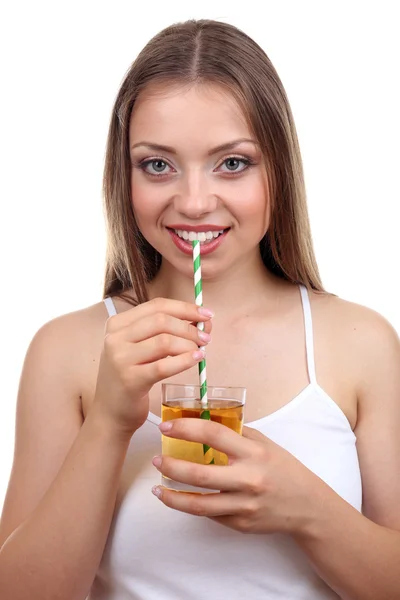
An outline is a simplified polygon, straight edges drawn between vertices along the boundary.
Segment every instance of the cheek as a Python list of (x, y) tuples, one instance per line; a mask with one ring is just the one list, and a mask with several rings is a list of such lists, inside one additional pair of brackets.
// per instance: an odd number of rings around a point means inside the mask
[(146, 228), (157, 219), (157, 215), (159, 211), (160, 200), (160, 196), (157, 192), (154, 185), (152, 186), (145, 182), (141, 176), (141, 174), (134, 171), (131, 177), (131, 199), (134, 213), (139, 227), (143, 233)]
[(247, 225), (253, 229), (261, 232), (261, 238), (267, 230), (269, 224), (270, 210), (270, 203), (269, 199), (268, 186), (262, 177), (256, 177), (251, 181), (243, 181), (243, 185), (235, 189), (235, 199), (232, 205), (232, 211), (241, 225)]

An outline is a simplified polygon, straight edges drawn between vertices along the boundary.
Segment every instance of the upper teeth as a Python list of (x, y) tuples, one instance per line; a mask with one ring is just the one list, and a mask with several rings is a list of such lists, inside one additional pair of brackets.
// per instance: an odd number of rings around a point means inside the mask
[(185, 240), (192, 241), (199, 240), (197, 241), (203, 242), (216, 238), (221, 234), (224, 233), (224, 230), (216, 231), (201, 232), (197, 233), (193, 231), (178, 230), (174, 230), (177, 235)]

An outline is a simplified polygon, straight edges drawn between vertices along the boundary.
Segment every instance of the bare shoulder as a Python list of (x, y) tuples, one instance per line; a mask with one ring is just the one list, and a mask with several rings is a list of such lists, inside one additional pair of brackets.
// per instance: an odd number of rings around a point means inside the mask
[(72, 365), (76, 366), (80, 364), (84, 356), (97, 355), (99, 344), (103, 337), (105, 325), (108, 317), (106, 309), (102, 301), (91, 306), (59, 316), (45, 323), (36, 333), (31, 343), (29, 351), (41, 352), (40, 351), (50, 352), (55, 360), (62, 359), (65, 367)]
[(313, 316), (317, 329), (316, 335), (330, 340), (336, 351), (344, 356), (346, 362), (351, 368), (356, 376), (359, 390), (368, 385), (373, 377), (380, 375), (382, 377), (384, 372), (397, 370), (400, 374), (400, 342), (398, 334), (393, 326), (384, 316), (372, 309), (356, 303), (350, 302), (330, 294), (322, 294), (313, 292), (310, 294)]
[(41, 377), (45, 377), (47, 381), (59, 382), (63, 387), (63, 391), (76, 402), (77, 408), (82, 409), (82, 403), (84, 398), (91, 394), (96, 381), (99, 360), (103, 342), (105, 326), (108, 318), (107, 309), (102, 301), (91, 306), (59, 316), (47, 322), (37, 331), (32, 340), (26, 354), (23, 371), (22, 383), (36, 381)]
[(330, 294), (323, 294), (315, 292), (311, 292), (310, 297), (313, 313), (318, 320), (323, 319), (326, 323), (326, 327), (339, 332), (339, 335), (346, 336), (345, 341), (349, 342), (353, 339), (358, 343), (377, 341), (391, 343), (398, 342), (398, 336), (396, 331), (386, 318), (375, 310), (365, 306), (345, 300), (337, 296)]
[(47, 322), (39, 329), (38, 334), (43, 335), (50, 335), (62, 332), (69, 336), (68, 337), (72, 336), (78, 332), (85, 334), (89, 328), (90, 329), (96, 328), (101, 321), (104, 324), (107, 318), (107, 311), (103, 301), (92, 305), (57, 317)]
[[(52, 355), (52, 361), (49, 368), (55, 379), (62, 380), (65, 389), (69, 390), (70, 396), (76, 398), (83, 416), (86, 417), (94, 396), (101, 353), (103, 345), (106, 326), (109, 316), (105, 305), (103, 301), (84, 308), (58, 317), (45, 324), (37, 333), (31, 345), (36, 353), (41, 354), (43, 359), (45, 355)], [(133, 306), (121, 298), (117, 297), (113, 299), (117, 314), (130, 310)]]

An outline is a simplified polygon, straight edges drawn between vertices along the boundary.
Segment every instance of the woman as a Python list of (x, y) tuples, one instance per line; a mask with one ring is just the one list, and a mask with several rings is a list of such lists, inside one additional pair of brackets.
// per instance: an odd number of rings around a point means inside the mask
[[(313, 252), (307, 214), (301, 159), (292, 114), (280, 79), (264, 52), (246, 35), (230, 25), (209, 21), (192, 21), (167, 28), (148, 43), (128, 72), (117, 98), (110, 127), (104, 181), (109, 238), (104, 296), (106, 301), (47, 323), (36, 335), (27, 353), (19, 391), (15, 458), (1, 527), (0, 582), (5, 599), (84, 599), (88, 593), (92, 600), (237, 598), (308, 600), (334, 598), (386, 600), (400, 594), (399, 437), (400, 345), (392, 326), (371, 310), (345, 302), (323, 290)], [(165, 380), (193, 384), (206, 344), (209, 382), (247, 387), (246, 423), (242, 437), (213, 422), (194, 419), (176, 420), (168, 432), (160, 422), (160, 383)], [(195, 465), (160, 456), (160, 429), (167, 435), (208, 444), (230, 455), (230, 466)], [(201, 239), (205, 310), (193, 305), (192, 264), (188, 237)], [(160, 473), (179, 481), (224, 492), (210, 495), (182, 494), (159, 487)], [(202, 335), (194, 325), (201, 320), (206, 326)]]

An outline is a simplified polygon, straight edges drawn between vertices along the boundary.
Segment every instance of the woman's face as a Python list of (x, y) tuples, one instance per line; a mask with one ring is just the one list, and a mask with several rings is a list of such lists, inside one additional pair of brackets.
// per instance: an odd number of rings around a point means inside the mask
[(266, 172), (261, 151), (236, 101), (220, 87), (202, 84), (191, 87), (152, 88), (144, 91), (136, 102), (130, 124), (130, 147), (132, 165), (131, 194), (136, 219), (142, 234), (172, 267), (185, 274), (192, 276), (192, 239), (199, 239), (201, 243), (202, 267), (203, 278), (215, 278), (241, 263), (259, 259), (259, 243), (268, 228), (269, 218), (269, 198)]

